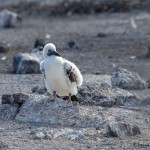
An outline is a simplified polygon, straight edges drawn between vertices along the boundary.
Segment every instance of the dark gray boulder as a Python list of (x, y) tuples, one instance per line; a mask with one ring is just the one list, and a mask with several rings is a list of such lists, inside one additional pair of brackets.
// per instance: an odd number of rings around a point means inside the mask
[(10, 11), (6, 9), (2, 10), (0, 12), (0, 28), (3, 28), (16, 27), (20, 26), (22, 22), (22, 18), (21, 15), (14, 12)]
[(112, 136), (117, 137), (122, 137), (131, 136), (135, 136), (139, 134), (141, 134), (140, 128), (137, 124), (122, 122), (112, 122), (114, 123), (109, 123), (107, 127), (107, 133)]
[(45, 45), (45, 39), (43, 38), (37, 38), (34, 44), (34, 48), (40, 47), (44, 47)]
[(15, 55), (13, 61), (13, 65), (14, 73), (19, 74), (28, 74), (41, 73), (40, 68), (40, 62), (43, 58), (43, 56), (42, 52), (38, 52), (40, 53), (19, 53)]
[(13, 94), (6, 94), (2, 95), (2, 104), (17, 104), (22, 105), (29, 97), (30, 96), (24, 93), (15, 93)]

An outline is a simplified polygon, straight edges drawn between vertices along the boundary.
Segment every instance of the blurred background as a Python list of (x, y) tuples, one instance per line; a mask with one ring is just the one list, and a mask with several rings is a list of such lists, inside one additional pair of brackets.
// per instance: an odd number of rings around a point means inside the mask
[(150, 54), (149, 50), (150, 42), (150, 0), (42, 0), (44, 1), (36, 0), (4, 0), (6, 1), (0, 0), (0, 73), (4, 74), (17, 73), (15, 74), (38, 73), (38, 71), (30, 71), (22, 72), (15, 68), (20, 58), (15, 58), (18, 52), (31, 54), (43, 50), (38, 46), (44, 46), (44, 44), (51, 42), (55, 44), (59, 53), (64, 57), (76, 63), (84, 74), (111, 74), (119, 68), (124, 68), (139, 73), (143, 78), (148, 79), (150, 75)]

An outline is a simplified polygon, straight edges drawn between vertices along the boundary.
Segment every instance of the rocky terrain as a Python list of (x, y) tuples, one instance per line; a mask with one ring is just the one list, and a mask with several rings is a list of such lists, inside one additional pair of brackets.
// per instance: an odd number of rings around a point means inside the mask
[[(149, 69), (150, 61), (150, 34), (149, 30), (150, 22), (150, 18), (149, 13), (150, 3), (142, 0), (124, 0), (121, 2), (117, 0), (107, 1), (100, 0), (90, 1), (86, 0), (82, 1), (44, 0), (46, 1), (32, 0), (23, 1), (16, 0), (12, 1), (6, 0), (4, 2), (0, 0), (2, 4), (0, 7), (0, 92), (1, 99), (0, 110), (0, 149), (5, 150), (18, 150), (24, 150), (31, 149), (36, 150), (40, 149), (45, 150), (54, 149), (67, 150), (108, 149), (122, 150), (135, 149), (150, 149), (150, 67)], [(47, 93), (44, 82), (44, 78), (39, 69), (39, 64), (42, 59), (42, 47), (49, 42), (53, 42), (56, 46), (59, 53), (64, 57), (74, 62), (80, 69), (84, 78), (84, 83), (79, 89), (78, 95), (79, 103), (72, 103), (59, 98), (53, 102), (53, 97)]]

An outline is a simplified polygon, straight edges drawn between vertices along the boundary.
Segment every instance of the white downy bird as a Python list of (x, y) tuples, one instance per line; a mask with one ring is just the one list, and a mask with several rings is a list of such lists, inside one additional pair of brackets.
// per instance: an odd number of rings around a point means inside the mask
[(75, 64), (63, 58), (56, 50), (56, 48), (54, 44), (50, 43), (46, 45), (45, 46), (43, 50), (44, 59), (40, 64), (40, 69), (43, 74), (44, 72), (46, 88), (50, 94), (54, 95), (54, 99), (57, 97), (55, 96), (66, 97), (70, 99), (68, 100), (77, 100), (76, 97), (77, 92), (77, 87), (82, 85), (83, 79), (81, 72), (79, 70)]

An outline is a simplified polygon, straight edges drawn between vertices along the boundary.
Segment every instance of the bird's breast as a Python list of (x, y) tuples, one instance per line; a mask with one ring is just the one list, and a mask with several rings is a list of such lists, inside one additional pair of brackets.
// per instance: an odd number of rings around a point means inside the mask
[(47, 58), (44, 63), (45, 73), (49, 76), (51, 76), (51, 78), (57, 78), (57, 76), (61, 76), (59, 75), (63, 73), (63, 61), (60, 59), (56, 57), (57, 58), (53, 57), (49, 57), (51, 58)]

